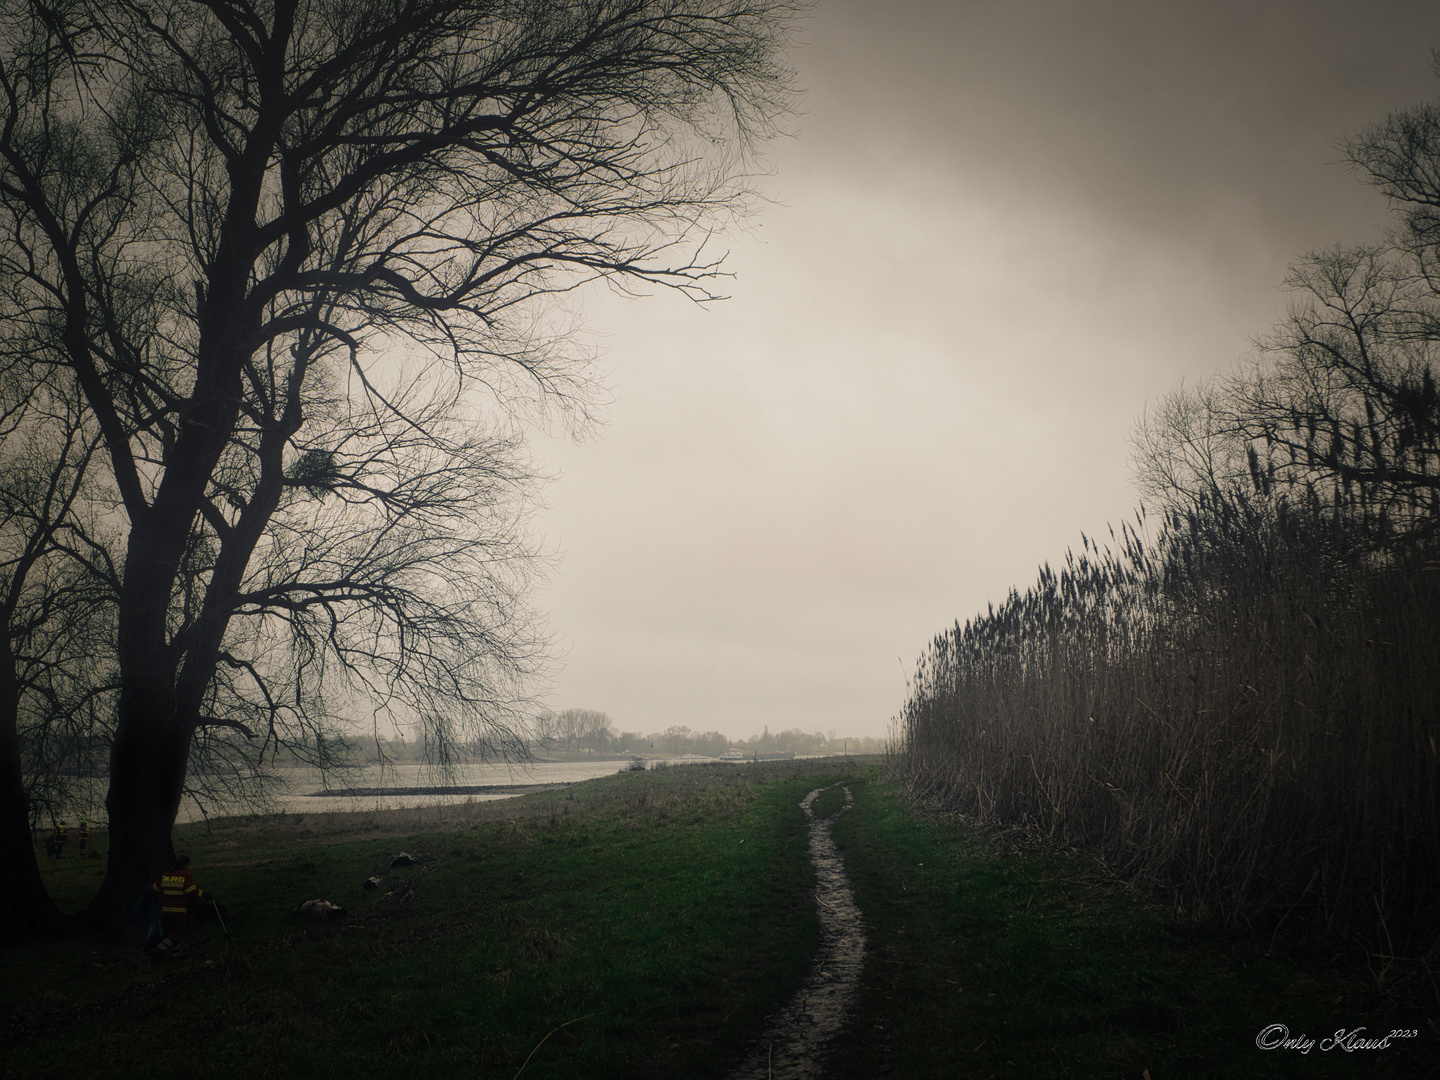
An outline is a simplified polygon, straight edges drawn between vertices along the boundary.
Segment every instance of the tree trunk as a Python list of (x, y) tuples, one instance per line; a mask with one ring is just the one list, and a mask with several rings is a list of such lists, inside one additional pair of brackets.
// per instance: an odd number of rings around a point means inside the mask
[(174, 861), (175, 853), (171, 834), (182, 796), (192, 727), (175, 721), (173, 696), (161, 679), (146, 680), (150, 685), (122, 692), (119, 720), (111, 756), (110, 782), (106, 800), (109, 822), (109, 847), (106, 877), (89, 910), (90, 922), (98, 928), (116, 929), (123, 926), (136, 900)]
[(0, 674), (0, 708), (4, 715), (0, 717), (0, 864), (6, 868), (7, 883), (0, 893), (0, 941), (11, 942), (56, 932), (63, 922), (39, 874), (24, 788), (17, 728), (12, 668), (7, 667)]
[(186, 542), (204, 496), (205, 486), (234, 421), (238, 387), (227, 384), (228, 395), (214, 390), (209, 379), (196, 382), (211, 388), (201, 405), (192, 411), (200, 417), (167, 458), (165, 475), (151, 507), (133, 513), (117, 622), (117, 646), (121, 685), (107, 799), (110, 844), (106, 876), (89, 910), (91, 924), (111, 928), (123, 924), (139, 895), (169, 867), (175, 857), (171, 832), (182, 796), (190, 746), (198, 719), (195, 708), (185, 710), (177, 705), (176, 674), (183, 655), (170, 639), (167, 618)]

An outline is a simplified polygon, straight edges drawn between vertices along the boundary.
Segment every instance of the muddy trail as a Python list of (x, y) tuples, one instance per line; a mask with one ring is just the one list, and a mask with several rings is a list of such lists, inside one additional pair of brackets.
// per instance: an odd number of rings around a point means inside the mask
[(778, 1014), (774, 1015), (729, 1080), (802, 1080), (821, 1076), (830, 1050), (844, 1026), (860, 984), (866, 941), (862, 917), (853, 897), (841, 857), (831, 835), (833, 822), (854, 804), (850, 787), (842, 785), (846, 804), (824, 819), (814, 816), (812, 805), (824, 788), (813, 790), (799, 804), (809, 819), (809, 852), (817, 873), (816, 899), (821, 927), (821, 945), (812, 968), (795, 995)]

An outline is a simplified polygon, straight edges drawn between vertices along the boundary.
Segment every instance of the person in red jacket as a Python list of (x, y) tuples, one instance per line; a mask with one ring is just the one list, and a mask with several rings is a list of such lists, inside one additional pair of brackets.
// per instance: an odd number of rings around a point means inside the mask
[(57, 826), (54, 832), (52, 840), (52, 844), (56, 857), (63, 858), (63, 849), (68, 841), (69, 829), (68, 823), (61, 821)]
[(172, 869), (151, 885), (151, 891), (160, 895), (164, 937), (148, 951), (155, 957), (178, 956), (181, 951), (179, 941), (186, 931), (189, 906), (192, 899), (205, 900), (212, 897), (199, 888), (189, 870), (190, 861), (189, 855), (179, 855)]
[(77, 854), (83, 857), (88, 853), (89, 830), (89, 824), (88, 819), (82, 818), (80, 821), (77, 834), (77, 843), (78, 841)]

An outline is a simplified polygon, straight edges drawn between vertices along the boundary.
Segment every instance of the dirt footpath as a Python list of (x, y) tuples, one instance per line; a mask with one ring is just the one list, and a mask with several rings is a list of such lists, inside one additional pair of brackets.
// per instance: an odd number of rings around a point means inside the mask
[(822, 1076), (826, 1056), (845, 1023), (860, 982), (866, 943), (861, 913), (855, 903), (842, 860), (831, 835), (832, 823), (854, 803), (850, 788), (842, 785), (846, 804), (826, 819), (817, 819), (812, 812), (813, 803), (823, 789), (812, 790), (799, 805), (810, 819), (809, 851), (817, 874), (816, 897), (823, 939), (814, 964), (801, 987), (780, 1013), (770, 1018), (766, 1028), (732, 1076), (732, 1080), (798, 1080)]

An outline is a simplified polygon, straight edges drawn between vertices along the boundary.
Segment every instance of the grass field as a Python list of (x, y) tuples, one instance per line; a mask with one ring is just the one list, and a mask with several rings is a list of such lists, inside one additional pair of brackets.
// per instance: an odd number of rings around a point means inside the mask
[[(838, 1078), (1052, 1077), (1213, 1080), (1261, 1077), (1440, 1077), (1440, 1040), (1434, 985), (1416, 980), (1382, 995), (1366, 972), (1341, 976), (1305, 968), (1244, 941), (1173, 919), (1081, 858), (1040, 851), (1009, 838), (983, 834), (963, 822), (914, 813), (891, 784), (856, 787), (856, 806), (834, 825), (857, 900), (871, 930), (864, 990), (831, 1074)], [(1375, 1051), (1325, 1049), (1320, 1040), (1362, 1026), (1372, 1038), (1403, 1028), (1417, 1032)], [(1316, 1041), (1309, 1051), (1257, 1048), (1257, 1036), (1273, 1023)]]
[[(1440, 1075), (1433, 1010), (1312, 972), (1168, 919), (1079, 860), (1023, 850), (913, 811), (871, 764), (834, 760), (668, 768), (600, 779), (559, 794), (422, 810), (231, 820), (177, 830), (177, 846), (192, 853), (197, 879), (224, 902), (229, 936), (212, 922), (191, 930), (184, 958), (154, 965), (132, 943), (84, 939), (11, 950), (0, 956), (0, 1051), (6, 1076), (153, 1076), (163, 1056), (177, 1052), (195, 1077), (410, 1075), (468, 1077), (720, 1077), (804, 975), (818, 942), (803, 814), (795, 806), (807, 791), (847, 777), (857, 802), (834, 826), (871, 939), (862, 995), (830, 1070), (835, 1077), (1187, 1077)], [(1255, 1036), (1272, 1022), (1317, 1039), (1340, 1027), (1415, 1028), (1419, 1034), (1377, 1051), (1258, 1051)], [(100, 864), (69, 859), (44, 867), (61, 905), (82, 904), (101, 873)], [(289, 909), (316, 896), (334, 900), (350, 912), (337, 923), (302, 922)], [(837, 789), (816, 802), (822, 817), (844, 802)], [(402, 849), (421, 859), (408, 869), (387, 868)], [(379, 872), (384, 886), (367, 894), (359, 882)]]

